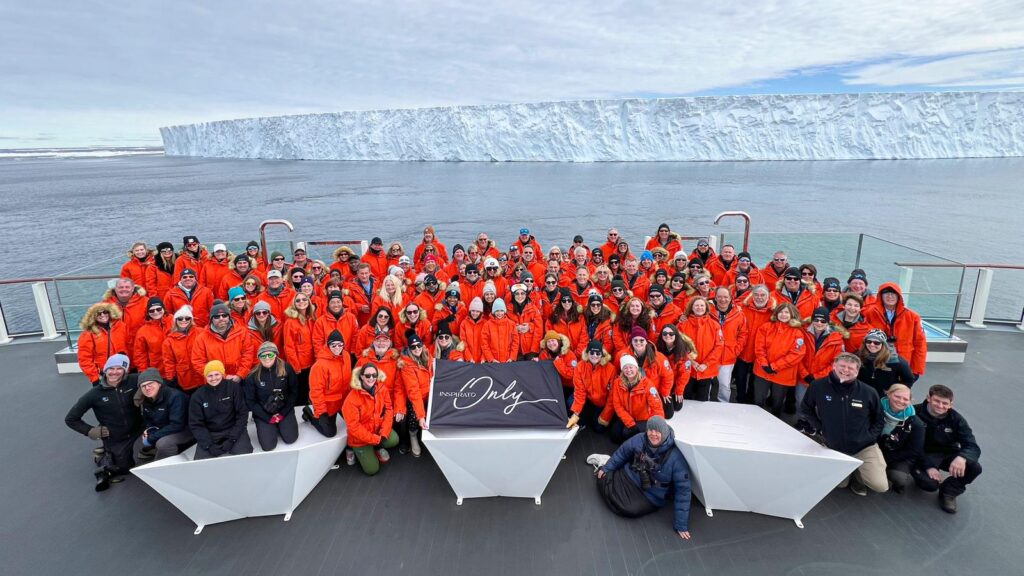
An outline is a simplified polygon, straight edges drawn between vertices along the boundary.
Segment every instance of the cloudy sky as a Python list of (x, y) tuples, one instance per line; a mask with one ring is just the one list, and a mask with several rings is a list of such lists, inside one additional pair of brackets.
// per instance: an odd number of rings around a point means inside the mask
[(159, 126), (219, 119), (329, 111), (574, 99), (772, 93), (1024, 89), (1024, 0), (724, 1), (509, 1), (497, 3), (420, 0), (413, 2), (354, 1), (248, 2), (73, 2), (0, 0), (0, 148), (103, 145), (160, 145)]

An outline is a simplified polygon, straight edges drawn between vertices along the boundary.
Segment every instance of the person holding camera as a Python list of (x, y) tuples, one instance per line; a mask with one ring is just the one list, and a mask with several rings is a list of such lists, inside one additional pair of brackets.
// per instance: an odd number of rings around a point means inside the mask
[(249, 414), (241, 384), (225, 377), (225, 366), (220, 360), (211, 360), (204, 366), (204, 374), (207, 384), (198, 389), (191, 397), (189, 409), (189, 424), (191, 431), (197, 442), (194, 460), (199, 460), (218, 457), (227, 454), (236, 455), (253, 453), (253, 447), (247, 431), (247, 423)]
[(276, 448), (279, 436), (286, 444), (293, 444), (298, 439), (298, 425), (294, 412), (298, 387), (296, 374), (291, 365), (280, 357), (278, 348), (273, 342), (265, 341), (259, 346), (257, 354), (258, 363), (243, 382), (243, 387), (246, 403), (253, 416), (259, 444), (264, 452), (271, 451)]
[[(141, 431), (142, 419), (134, 404), (134, 396), (138, 389), (138, 375), (128, 374), (130, 362), (126, 355), (118, 353), (111, 356), (106, 360), (99, 382), (79, 398), (66, 415), (65, 422), (68, 427), (93, 440), (101, 440), (104, 450), (95, 454), (97, 466), (95, 472), (97, 492), (107, 490), (111, 483), (118, 483), (134, 464), (133, 446)], [(82, 420), (82, 416), (91, 409), (98, 423), (93, 427)]]
[(593, 455), (586, 461), (599, 467), (596, 473), (598, 490), (608, 507), (615, 513), (623, 517), (636, 518), (653, 512), (666, 505), (668, 493), (674, 491), (673, 503), (674, 515), (673, 527), (682, 539), (687, 540), (691, 537), (688, 526), (691, 497), (691, 484), (688, 464), (674, 442), (674, 432), (662, 416), (652, 416), (647, 422), (646, 433), (635, 435), (620, 446), (610, 458), (603, 455)]
[(143, 423), (143, 432), (134, 445), (137, 461), (142, 462), (157, 460), (178, 454), (182, 447), (187, 447), (194, 441), (187, 425), (187, 414), (188, 398), (183, 392), (165, 384), (157, 368), (149, 367), (138, 375), (139, 389), (135, 401), (140, 405)]

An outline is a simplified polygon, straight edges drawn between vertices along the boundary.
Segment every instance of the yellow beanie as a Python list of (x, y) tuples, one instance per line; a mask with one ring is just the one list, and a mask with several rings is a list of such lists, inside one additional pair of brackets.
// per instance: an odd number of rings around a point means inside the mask
[(219, 360), (212, 360), (205, 365), (203, 373), (204, 377), (208, 375), (212, 372), (220, 372), (221, 374), (225, 374), (225, 368), (223, 363)]

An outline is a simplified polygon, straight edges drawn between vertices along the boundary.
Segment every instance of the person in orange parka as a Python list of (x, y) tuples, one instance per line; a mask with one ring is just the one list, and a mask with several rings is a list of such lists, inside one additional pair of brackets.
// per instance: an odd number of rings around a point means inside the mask
[[(237, 256), (229, 263), (227, 272), (221, 275), (217, 286), (211, 288), (216, 298), (222, 300), (227, 300), (230, 289), (236, 287), (241, 287), (249, 274), (257, 274), (253, 270), (253, 263), (247, 255), (242, 254)], [(210, 275), (207, 271), (207, 280), (210, 281)]]
[(592, 425), (599, 434), (606, 430), (614, 415), (614, 409), (610, 400), (610, 392), (617, 375), (617, 368), (611, 361), (611, 355), (603, 346), (600, 340), (593, 340), (586, 345), (584, 358), (577, 363), (573, 376), (571, 406), (567, 428), (571, 428), (581, 421), (585, 425)]
[(678, 251), (683, 250), (681, 238), (679, 234), (672, 232), (666, 222), (659, 225), (656, 234), (645, 244), (645, 250), (653, 250), (659, 247), (667, 251), (668, 254), (674, 254)]
[(122, 321), (127, 327), (127, 348), (126, 352), (130, 353), (134, 347), (134, 341), (136, 333), (146, 320), (147, 314), (147, 292), (140, 286), (136, 286), (132, 280), (127, 278), (119, 278), (113, 288), (107, 290), (102, 299), (120, 308)]
[(674, 378), (671, 365), (667, 358), (656, 349), (655, 345), (647, 339), (647, 332), (639, 326), (634, 326), (627, 349), (617, 352), (619, 360), (625, 355), (629, 355), (636, 360), (646, 379), (657, 389), (662, 406), (662, 414), (669, 418), (674, 414), (673, 390), (674, 386)]
[(663, 327), (667, 325), (674, 325), (679, 321), (682, 311), (671, 301), (666, 296), (663, 286), (656, 284), (651, 287), (648, 295), (651, 319), (651, 325), (649, 329), (649, 340), (656, 341)]
[(432, 326), (432, 330), (436, 333), (441, 322), (449, 322), (449, 328), (453, 334), (458, 334), (462, 321), (466, 318), (468, 311), (465, 304), (461, 301), (458, 283), (447, 287), (444, 300), (434, 306), (434, 310), (429, 316)]
[(797, 307), (801, 320), (809, 318), (818, 304), (819, 298), (812, 282), (802, 280), (800, 270), (795, 267), (790, 267), (785, 272), (783, 276), (776, 282), (775, 297), (779, 302), (791, 302)]
[(459, 339), (465, 346), (463, 357), (465, 361), (477, 363), (484, 362), (483, 347), (483, 335), (486, 321), (483, 317), (483, 301), (478, 297), (474, 297), (470, 304), (468, 314), (459, 327)]
[(863, 299), (857, 294), (849, 293), (842, 296), (842, 306), (837, 306), (832, 315), (833, 322), (846, 330), (844, 348), (846, 352), (857, 353), (864, 339), (873, 327), (864, 317), (862, 313)]
[(163, 342), (160, 372), (162, 377), (166, 380), (175, 382), (178, 388), (189, 395), (194, 391), (206, 383), (203, 374), (195, 371), (191, 361), (191, 353), (196, 337), (201, 330), (195, 326), (191, 308), (186, 305), (175, 312), (173, 318), (174, 326)]
[(428, 225), (424, 229), (421, 243), (417, 245), (414, 251), (413, 259), (416, 263), (422, 261), (425, 247), (429, 244), (434, 246), (436, 255), (445, 265), (448, 261), (447, 248), (437, 237), (434, 226)]
[[(807, 336), (795, 306), (791, 303), (785, 302), (775, 308), (771, 321), (760, 326), (755, 335), (755, 360), (754, 365), (755, 383), (755, 403), (777, 416), (781, 414), (787, 390), (795, 386), (799, 377), (799, 372), (806, 353)], [(771, 396), (771, 405), (767, 406), (769, 391)], [(798, 389), (797, 396), (801, 395)]]
[(519, 230), (519, 234), (514, 244), (519, 248), (521, 253), (527, 246), (533, 247), (537, 254), (542, 254), (543, 250), (540, 243), (537, 240), (530, 232), (528, 228), (524, 227)]
[(669, 324), (662, 328), (657, 338), (655, 347), (658, 352), (665, 356), (671, 366), (673, 375), (672, 404), (673, 412), (681, 409), (686, 393), (687, 386), (691, 380), (695, 361), (697, 357), (696, 346), (690, 338), (679, 331), (677, 326)]
[(604, 301), (600, 294), (595, 292), (588, 297), (587, 306), (583, 309), (580, 322), (582, 328), (580, 338), (575, 342), (577, 355), (581, 353), (586, 342), (596, 339), (601, 341), (606, 350), (615, 351), (613, 327), (616, 317), (612, 310), (604, 305)]
[(396, 401), (401, 399), (398, 395), (403, 395), (403, 391), (394, 389), (400, 385), (400, 371), (397, 365), (397, 361), (400, 356), (400, 350), (396, 349), (391, 334), (387, 333), (381, 333), (376, 335), (369, 347), (363, 350), (357, 358), (356, 366), (359, 367), (372, 362), (383, 373), (387, 383), (382, 389), (386, 389), (391, 399), (393, 407)]
[(351, 300), (353, 312), (355, 313), (360, 326), (366, 325), (370, 320), (374, 311), (371, 305), (375, 294), (378, 289), (379, 282), (372, 274), (371, 268), (366, 262), (360, 262), (356, 267), (356, 278), (349, 283), (347, 288), (343, 290), (343, 294)]
[(183, 247), (175, 260), (174, 277), (175, 282), (180, 281), (183, 270), (190, 269), (194, 271), (196, 275), (197, 281), (202, 277), (202, 270), (205, 263), (210, 257), (205, 247), (200, 244), (197, 237), (193, 235), (183, 237)]
[(210, 325), (200, 330), (195, 339), (191, 354), (191, 360), (194, 372), (202, 374), (207, 363), (213, 360), (220, 360), (225, 368), (224, 378), (240, 382), (247, 376), (253, 365), (255, 356), (255, 345), (246, 327), (233, 323), (226, 304), (215, 304), (210, 313)]
[(738, 356), (745, 347), (747, 342), (750, 337), (745, 316), (738, 306), (734, 305), (732, 291), (727, 287), (721, 286), (716, 289), (712, 316), (716, 316), (722, 329), (723, 347), (718, 374), (719, 387), (718, 396), (718, 402), (730, 403), (731, 399), (731, 382)]
[(387, 273), (388, 268), (387, 255), (383, 249), (383, 243), (382, 239), (378, 237), (374, 237), (370, 242), (368, 251), (361, 257), (361, 261), (369, 265), (371, 273), (378, 282), (382, 281)]
[(324, 436), (330, 438), (337, 434), (337, 417), (341, 412), (344, 401), (350, 390), (352, 370), (351, 356), (345, 348), (345, 339), (340, 331), (334, 330), (325, 337), (325, 343), (318, 349), (316, 361), (310, 369), (309, 380), (309, 394), (311, 405), (303, 406), (302, 411), (303, 420), (309, 422)]
[(507, 317), (507, 310), (504, 300), (499, 298), (494, 301), (491, 309), (492, 317), (485, 322), (482, 333), (481, 344), (481, 350), (484, 362), (499, 363), (516, 361), (519, 357), (519, 340), (517, 336), (515, 323)]
[(640, 369), (636, 359), (628, 354), (624, 354), (619, 358), (620, 376), (613, 381), (611, 391), (611, 401), (616, 419), (611, 423), (610, 436), (613, 442), (620, 444), (636, 434), (646, 432), (646, 421), (656, 415), (664, 417), (663, 405), (657, 388)]
[(161, 299), (156, 297), (150, 297), (147, 302), (148, 318), (136, 334), (132, 357), (132, 366), (140, 372), (150, 367), (160, 369), (162, 365), (162, 350), (163, 342), (172, 326), (172, 317), (166, 314), (165, 307)]
[[(272, 315), (270, 304), (264, 301), (258, 301), (253, 307), (252, 312), (245, 326), (254, 344), (254, 355), (263, 342), (273, 342), (279, 351), (284, 350), (283, 337), (283, 323), (279, 321)], [(254, 365), (258, 358), (254, 357)]]
[(369, 361), (353, 370), (350, 386), (351, 390), (342, 405), (342, 413), (347, 427), (348, 445), (353, 451), (356, 460), (365, 474), (374, 475), (379, 472), (380, 464), (389, 461), (390, 457), (386, 449), (396, 447), (399, 441), (397, 433), (393, 430), (394, 414), (389, 391), (386, 384), (390, 375), (380, 370), (376, 364)]
[(315, 360), (315, 349), (313, 344), (312, 329), (316, 319), (315, 309), (309, 297), (304, 293), (295, 294), (292, 304), (285, 311), (286, 320), (283, 325), (282, 332), (284, 347), (282, 351), (285, 359), (292, 367), (296, 373), (298, 386), (296, 402), (300, 405), (308, 404), (309, 386), (309, 371)]
[(434, 349), (432, 355), (436, 359), (454, 361), (464, 361), (463, 352), (466, 346), (454, 335), (450, 321), (446, 320), (439, 323), (436, 328)]
[(569, 338), (555, 331), (549, 331), (542, 337), (540, 354), (536, 357), (536, 361), (551, 361), (559, 375), (562, 383), (565, 402), (567, 407), (571, 404), (571, 399), (573, 391), (573, 382), (575, 370), (578, 363), (576, 354), (572, 350)]
[(409, 302), (398, 312), (398, 324), (395, 331), (397, 340), (396, 347), (405, 348), (408, 343), (407, 339), (410, 331), (414, 332), (427, 347), (432, 346), (434, 337), (432, 326), (428, 316), (428, 311), (423, 309), (413, 302)]
[(734, 246), (728, 243), (722, 247), (720, 254), (708, 260), (705, 264), (705, 270), (711, 275), (713, 280), (716, 285), (727, 285), (729, 273), (736, 268), (737, 260)]
[(176, 283), (175, 268), (176, 257), (172, 243), (167, 242), (161, 242), (157, 246), (154, 258), (154, 266), (155, 286), (154, 295), (164, 298), (167, 291)]
[(312, 339), (314, 350), (321, 350), (326, 343), (327, 337), (332, 331), (337, 330), (342, 336), (345, 343), (352, 345), (355, 341), (355, 337), (359, 329), (358, 322), (355, 316), (345, 308), (344, 296), (340, 290), (335, 290), (328, 293), (326, 308), (322, 311), (318, 310), (316, 319), (312, 328)]
[(200, 276), (200, 282), (215, 293), (219, 291), (224, 277), (230, 273), (235, 255), (229, 252), (224, 244), (217, 243), (214, 247), (212, 256), (204, 263)]
[(757, 330), (763, 324), (769, 322), (777, 303), (766, 285), (761, 284), (754, 287), (741, 302), (740, 307), (746, 320), (747, 328), (747, 336), (746, 341), (737, 358), (734, 370), (734, 380), (736, 384), (736, 403), (753, 403), (753, 364), (755, 360), (754, 341)]
[(865, 307), (865, 317), (872, 326), (881, 330), (887, 335), (889, 347), (895, 347), (896, 353), (908, 361), (915, 380), (925, 373), (927, 353), (927, 342), (920, 316), (914, 311), (906, 307), (900, 286), (896, 283), (888, 282), (879, 286), (877, 301)]
[[(803, 322), (809, 325), (807, 332), (808, 345), (805, 346), (806, 353), (800, 373), (801, 378), (797, 385), (806, 389), (812, 381), (826, 377), (831, 372), (833, 363), (836, 357), (844, 351), (844, 342), (848, 334), (843, 328), (829, 322), (829, 314), (827, 308), (821, 307), (814, 310), (811, 320)], [(801, 402), (803, 393), (799, 393)]]
[(141, 286), (151, 295), (157, 295), (158, 283), (155, 260), (158, 252), (149, 249), (146, 243), (141, 241), (133, 244), (128, 253), (129, 260), (122, 266), (119, 276), (123, 278), (130, 278), (136, 285)]
[(180, 271), (180, 280), (165, 293), (164, 300), (168, 309), (177, 310), (183, 306), (188, 305), (192, 310), (194, 321), (197, 326), (204, 327), (209, 324), (209, 312), (213, 304), (213, 293), (207, 288), (199, 284), (196, 271), (187, 268)]
[(121, 309), (110, 302), (102, 302), (91, 305), (80, 322), (81, 332), (77, 341), (77, 356), (79, 367), (93, 385), (98, 385), (104, 365), (109, 357), (118, 353), (127, 353), (129, 350), (127, 342), (127, 326), (121, 320)]
[(282, 274), (280, 271), (272, 269), (267, 274), (267, 288), (259, 294), (258, 300), (263, 301), (270, 305), (272, 314), (278, 321), (283, 323), (286, 318), (284, 312), (294, 299), (296, 292), (289, 284), (285, 282)]
[(574, 351), (582, 350), (588, 341), (586, 337), (584, 327), (577, 306), (567, 290), (565, 294), (560, 295), (557, 305), (553, 306), (551, 312), (545, 321), (545, 331), (554, 331), (568, 337)]
[(396, 393), (396, 403), (394, 408), (399, 438), (399, 452), (404, 454), (411, 450), (413, 457), (420, 457), (422, 450), (420, 440), (421, 430), (426, 427), (426, 405), (430, 396), (430, 383), (433, 377), (433, 362), (426, 344), (415, 331), (410, 331), (407, 336), (407, 347), (401, 354), (397, 362), (401, 381), (394, 386), (400, 394)]
[(678, 326), (679, 330), (693, 341), (696, 348), (697, 358), (693, 361), (692, 368), (693, 382), (686, 388), (690, 393), (687, 398), (702, 401), (718, 401), (718, 387), (729, 383), (719, 383), (717, 378), (725, 345), (721, 325), (709, 301), (700, 296), (695, 296), (688, 302), (685, 318)]
[(527, 289), (525, 284), (518, 283), (513, 285), (511, 289), (513, 296), (508, 308), (507, 316), (514, 323), (518, 342), (518, 350), (523, 359), (529, 360), (541, 353), (541, 342), (544, 331), (544, 323), (540, 308), (529, 300)]

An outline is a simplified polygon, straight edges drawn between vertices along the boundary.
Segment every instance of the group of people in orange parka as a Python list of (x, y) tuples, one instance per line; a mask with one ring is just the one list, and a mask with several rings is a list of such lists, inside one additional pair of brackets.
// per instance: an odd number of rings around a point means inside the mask
[[(759, 268), (747, 253), (725, 244), (718, 253), (702, 238), (687, 252), (678, 234), (662, 223), (648, 242), (634, 246), (613, 227), (596, 247), (577, 235), (564, 250), (554, 245), (546, 251), (528, 228), (522, 228), (514, 241), (501, 247), (484, 232), (465, 244), (444, 245), (431, 225), (414, 248), (373, 238), (362, 256), (346, 245), (334, 250), (330, 262), (309, 258), (305, 243), (297, 243), (291, 255), (273, 252), (267, 258), (256, 241), (236, 256), (219, 243), (210, 251), (194, 236), (186, 236), (179, 251), (170, 242), (134, 244), (115, 284), (84, 316), (78, 346), (80, 366), (91, 382), (99, 384), (107, 358), (120, 351), (130, 356), (133, 372), (155, 368), (168, 384), (188, 394), (205, 385), (204, 371), (211, 360), (222, 362), (225, 376), (243, 379), (253, 371), (267, 342), (297, 375), (297, 404), (306, 406), (302, 416), (326, 435), (334, 435), (338, 414), (348, 425), (351, 464), (356, 460), (371, 474), (393, 446), (418, 456), (434, 358), (470, 362), (552, 361), (562, 380), (569, 412), (567, 425), (587, 424), (621, 442), (641, 430), (652, 415), (672, 416), (685, 399), (755, 403), (779, 415), (786, 407), (787, 395), (799, 401), (809, 382), (827, 376), (838, 353), (851, 351), (864, 359), (860, 379), (882, 393), (893, 383), (911, 384), (925, 372), (926, 343), (919, 316), (905, 306), (899, 285), (885, 282), (872, 292), (864, 270), (852, 270), (844, 283), (832, 276), (820, 280), (814, 264), (792, 264), (781, 250)], [(883, 336), (886, 346), (864, 345), (872, 331)]]

